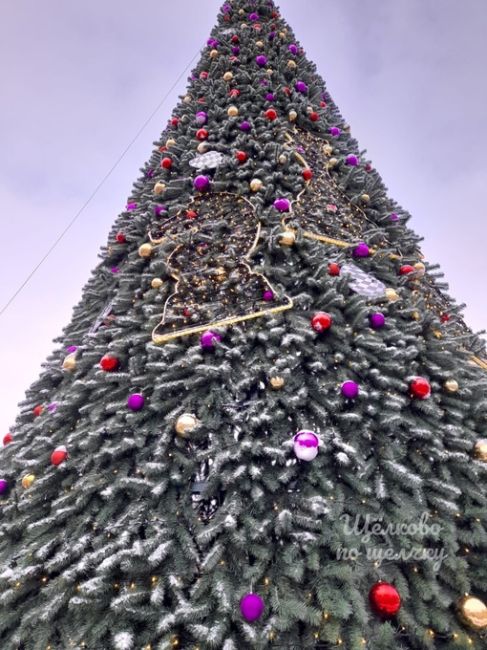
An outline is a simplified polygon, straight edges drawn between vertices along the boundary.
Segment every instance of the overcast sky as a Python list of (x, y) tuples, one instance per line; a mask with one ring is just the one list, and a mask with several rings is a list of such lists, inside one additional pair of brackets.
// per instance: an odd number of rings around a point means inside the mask
[[(487, 325), (486, 289), (487, 273), (487, 86), (484, 79), (487, 66), (487, 2), (472, 0), (280, 0), (280, 9), (319, 71), (362, 148), (366, 149), (394, 199), (413, 214), (412, 227), (425, 238), (423, 250), (429, 260), (440, 263), (457, 301), (467, 303), (466, 320), (477, 331)], [(84, 0), (80, 3), (63, 0), (0, 2), (0, 77), (3, 85), (0, 112), (0, 197), (1, 203), (0, 308), (46, 252), (206, 40), (222, 2), (214, 0), (143, 0)], [(52, 340), (67, 323), (112, 222), (124, 206), (132, 184), (186, 84), (187, 72), (106, 184), (31, 281), (0, 319), (0, 434), (7, 432), (15, 419), (16, 407), (52, 348)]]

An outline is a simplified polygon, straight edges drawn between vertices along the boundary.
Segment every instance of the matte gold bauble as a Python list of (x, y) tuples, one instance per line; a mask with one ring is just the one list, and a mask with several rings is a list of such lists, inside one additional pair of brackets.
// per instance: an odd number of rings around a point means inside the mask
[(217, 267), (212, 273), (213, 278), (217, 281), (220, 282), (224, 281), (226, 279), (227, 275), (226, 271), (224, 267)]
[(330, 158), (327, 164), (327, 167), (331, 169), (332, 169), (338, 165), (338, 159), (336, 158)]
[(213, 59), (218, 57), (218, 50), (214, 49), (213, 48), (210, 52), (210, 58), (212, 58)]
[(421, 262), (418, 262), (414, 264), (414, 267), (416, 271), (416, 275), (419, 277), (423, 277), (425, 274), (426, 269), (425, 265)]
[(240, 9), (238, 13), (240, 14), (238, 15), (244, 15), (245, 12), (244, 9)]
[(286, 37), (287, 32), (288, 31), (284, 30), (279, 33), (279, 37), (283, 39)]
[(161, 287), (163, 284), (163, 283), (162, 279), (158, 278), (153, 278), (153, 280), (151, 282), (151, 286), (153, 289), (157, 289)]
[(420, 319), (420, 313), (418, 311), (414, 311), (411, 316), (412, 318), (413, 319), (419, 321)]
[(459, 386), (458, 382), (454, 379), (449, 379), (444, 382), (444, 387), (447, 392), (453, 393), (458, 391), (459, 387)]
[(154, 194), (158, 195), (162, 194), (165, 190), (166, 189), (166, 185), (163, 183), (159, 181), (154, 185), (153, 192), (154, 190)]
[(264, 42), (260, 40), (255, 43), (257, 47), (262, 48), (264, 47)]
[(70, 371), (72, 371), (76, 369), (76, 362), (75, 353), (74, 353), (67, 355), (64, 360), (62, 365), (63, 369)]
[(287, 163), (288, 159), (286, 155), (285, 154), (281, 154), (278, 159), (278, 161), (280, 164), (284, 164)]
[(281, 245), (290, 246), (294, 245), (296, 238), (294, 231), (290, 230), (286, 230), (280, 234), (279, 237), (280, 243)]
[(481, 439), (476, 442), (474, 449), (474, 455), (476, 459), (483, 462), (487, 462), (487, 439)]
[(253, 192), (257, 192), (262, 188), (263, 184), (262, 180), (255, 178), (256, 179), (252, 179), (250, 183), (250, 188)]
[(333, 152), (333, 148), (331, 145), (327, 144), (323, 146), (323, 151), (326, 156), (331, 156), (331, 155)]
[(274, 72), (273, 69), (269, 68), (266, 71), (266, 72), (268, 76), (272, 76), (273, 72)]
[(285, 382), (283, 378), (279, 376), (274, 376), (270, 378), (269, 382), (272, 388), (276, 390), (278, 390), (283, 387)]
[(483, 630), (487, 628), (487, 605), (481, 600), (472, 596), (465, 596), (459, 601), (458, 606), (460, 617), (470, 628), (477, 630)]
[(198, 154), (199, 153), (205, 153), (207, 150), (207, 143), (205, 142), (200, 142), (197, 147)]
[(433, 334), (437, 339), (441, 339), (443, 338), (443, 334), (440, 330), (436, 329), (437, 330), (433, 330)]
[(223, 78), (226, 81), (231, 81), (233, 78), (233, 73), (230, 71), (228, 71), (224, 73)]
[(392, 288), (386, 288), (385, 293), (386, 298), (390, 301), (393, 302), (397, 301), (400, 297), (396, 290)]
[(198, 424), (198, 420), (194, 415), (185, 413), (178, 417), (175, 426), (176, 431), (180, 437), (186, 437), (190, 433), (196, 428)]
[(291, 110), (288, 115), (289, 121), (292, 122), (296, 121), (298, 116), (297, 112), (295, 110)]
[(191, 103), (192, 99), (191, 95), (185, 95), (183, 101), (187, 104)]
[(151, 244), (149, 243), (145, 243), (140, 246), (138, 250), (138, 253), (140, 257), (147, 258), (151, 256), (152, 252), (153, 249)]
[(36, 478), (34, 474), (26, 474), (22, 479), (21, 483), (23, 488), (26, 489), (30, 488), (34, 482)]
[(239, 109), (235, 106), (230, 106), (227, 111), (228, 116), (231, 117), (235, 117), (239, 115)]
[(172, 138), (170, 138), (166, 141), (165, 145), (167, 149), (169, 149), (174, 146), (176, 145), (176, 140)]
[(366, 203), (370, 202), (370, 197), (367, 193), (363, 193), (361, 197), (362, 202)]
[(290, 60), (287, 62), (287, 66), (288, 68), (293, 70), (297, 68), (297, 65), (295, 61), (294, 60)]

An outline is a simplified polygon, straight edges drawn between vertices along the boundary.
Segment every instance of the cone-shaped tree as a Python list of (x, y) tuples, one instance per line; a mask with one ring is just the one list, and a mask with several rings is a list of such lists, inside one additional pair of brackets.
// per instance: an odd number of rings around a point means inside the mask
[(1, 453), (0, 596), (0, 647), (6, 650), (87, 650), (306, 648), (372, 649), (485, 648), (487, 585), (487, 472), (486, 385), (482, 343), (465, 326), (435, 267), (422, 260), (417, 237), (407, 226), (408, 215), (388, 197), (380, 177), (357, 146), (319, 76), (272, 2), (235, 0), (225, 4), (187, 89), (115, 225), (81, 300), (38, 381), (29, 390), (14, 428)]

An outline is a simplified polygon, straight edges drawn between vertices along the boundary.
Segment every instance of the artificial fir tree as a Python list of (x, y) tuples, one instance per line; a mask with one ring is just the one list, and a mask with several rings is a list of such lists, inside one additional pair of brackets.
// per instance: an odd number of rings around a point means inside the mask
[(234, 0), (225, 4), (189, 85), (111, 231), (107, 247), (39, 380), (30, 388), (15, 427), (5, 438), (1, 455), (0, 644), (5, 650), (88, 650), (304, 648), (388, 649), (485, 648), (487, 644), (486, 480), (487, 472), (486, 381), (482, 342), (467, 329), (436, 268), (422, 259), (418, 238), (407, 226), (408, 214), (388, 197), (383, 183), (358, 146), (312, 65), (271, 0)]

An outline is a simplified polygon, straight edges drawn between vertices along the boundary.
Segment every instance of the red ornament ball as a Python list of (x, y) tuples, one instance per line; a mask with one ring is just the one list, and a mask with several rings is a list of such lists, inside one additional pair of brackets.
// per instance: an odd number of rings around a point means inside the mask
[(417, 377), (410, 382), (410, 393), (412, 397), (420, 399), (425, 399), (429, 397), (431, 393), (431, 387), (429, 381), (421, 377)]
[(317, 112), (313, 111), (309, 114), (310, 121), (317, 122), (319, 119), (319, 115)]
[(239, 150), (235, 152), (235, 157), (239, 163), (244, 163), (247, 161), (248, 157), (247, 153), (244, 151)]
[(208, 131), (207, 130), (202, 128), (203, 129), (198, 129), (196, 133), (196, 138), (201, 141), (203, 141), (207, 139), (209, 135)]
[(416, 269), (411, 265), (402, 265), (399, 270), (399, 274), (402, 275), (406, 275), (410, 273), (413, 273)]
[(13, 441), (13, 437), (11, 433), (10, 432), (6, 434), (5, 434), (3, 438), (3, 446), (5, 446)]
[(339, 276), (340, 274), (340, 266), (336, 263), (329, 263), (328, 266), (328, 274), (331, 276)]
[(179, 124), (179, 118), (177, 117), (173, 117), (170, 121), (171, 125), (176, 128)]
[(304, 170), (302, 174), (303, 178), (306, 182), (310, 181), (313, 177), (313, 173), (311, 169), (308, 168)]
[(448, 322), (450, 319), (450, 318), (449, 314), (445, 313), (443, 313), (440, 318), (441, 322), (444, 323)]
[(277, 113), (275, 109), (271, 108), (270, 108), (265, 111), (265, 115), (268, 120), (273, 121), (276, 119), (277, 119)]
[(238, 43), (239, 41), (239, 36), (235, 34), (231, 37), (231, 42), (234, 43)]
[(199, 76), (201, 80), (207, 80), (209, 75), (210, 74), (206, 71), (202, 71)]
[(101, 369), (107, 372), (112, 372), (118, 369), (119, 365), (119, 360), (115, 357), (107, 354), (102, 357), (100, 361), (100, 365)]
[(332, 323), (332, 318), (330, 314), (323, 312), (319, 312), (315, 314), (311, 320), (311, 325), (314, 330), (320, 333), (327, 330), (331, 327)]
[(169, 170), (172, 166), (172, 159), (168, 157), (166, 157), (161, 160), (161, 168)]
[(118, 243), (124, 243), (126, 242), (126, 238), (124, 234), (125, 233), (120, 232), (118, 233), (117, 233), (115, 238)]
[(67, 450), (65, 446), (60, 446), (53, 451), (51, 455), (51, 464), (57, 466), (61, 464), (67, 460), (68, 456)]
[(239, 96), (240, 94), (240, 90), (235, 88), (234, 88), (229, 91), (229, 93), (230, 97), (235, 98)]
[(399, 612), (401, 605), (401, 598), (396, 588), (392, 585), (386, 582), (379, 582), (372, 587), (369, 593), (369, 599), (372, 607), (376, 613), (385, 618), (393, 617)]
[(193, 219), (197, 218), (198, 214), (196, 211), (192, 210), (187, 210), (186, 213), (186, 217), (189, 219)]
[(35, 417), (36, 417), (40, 416), (43, 412), (43, 410), (44, 410), (42, 405), (38, 405), (33, 409), (33, 413)]

